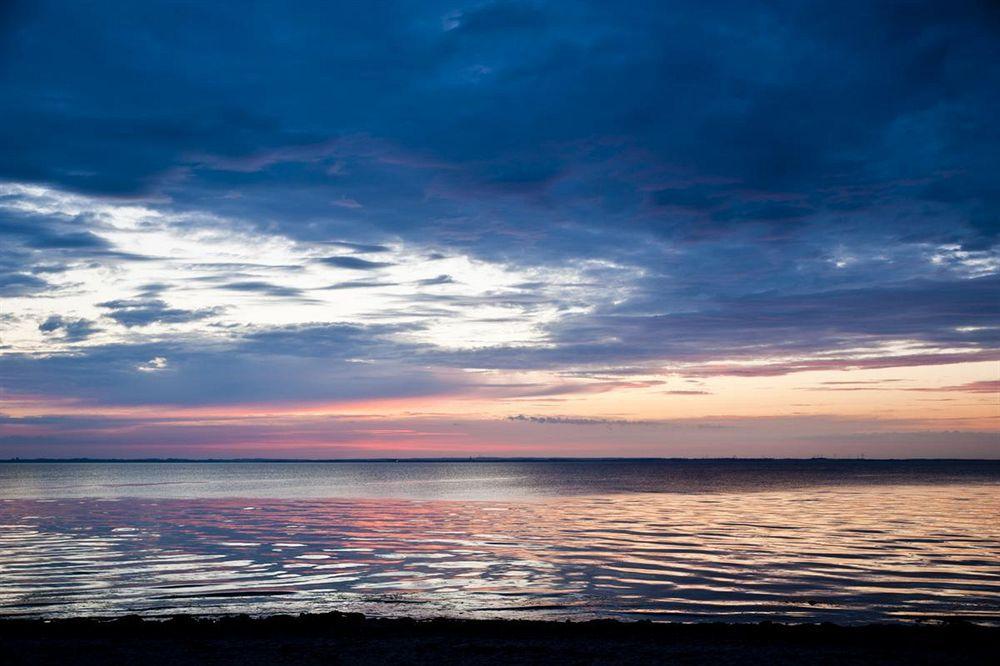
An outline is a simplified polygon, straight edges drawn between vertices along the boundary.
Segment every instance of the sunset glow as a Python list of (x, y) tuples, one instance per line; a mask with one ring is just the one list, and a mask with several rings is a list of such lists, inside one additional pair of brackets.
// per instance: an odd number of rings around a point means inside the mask
[[(575, 3), (429, 3), (361, 17), (339, 4), (279, 22), (246, 16), (245, 33), (215, 37), (222, 9), (189, 4), (169, 10), (123, 7), (113, 32), (84, 7), (22, 6), (4, 39), (3, 95), (8, 113), (0, 133), (0, 458), (576, 456), (1000, 457), (1000, 264), (995, 71), (975, 65), (997, 50), (987, 31), (957, 14), (910, 27), (921, 39), (892, 40), (799, 12), (704, 18), (698, 5), (634, 13)], [(908, 78), (896, 73), (936, 44), (934, 72)], [(358, 36), (393, 46), (393, 55), (360, 62)], [(52, 50), (37, 50), (40, 33)]]

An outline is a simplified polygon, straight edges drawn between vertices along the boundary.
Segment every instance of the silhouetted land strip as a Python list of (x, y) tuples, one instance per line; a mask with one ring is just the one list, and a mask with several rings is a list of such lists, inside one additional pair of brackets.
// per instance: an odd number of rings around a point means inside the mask
[(870, 625), (864, 626), (757, 624), (663, 624), (607, 621), (575, 622), (382, 618), (367, 618), (358, 614), (331, 613), (297, 616), (195, 618), (185, 615), (162, 621), (127, 617), (114, 620), (76, 619), (46, 621), (31, 619), (0, 619), (0, 662), (12, 666), (26, 664), (140, 664), (144, 666), (198, 664), (391, 664), (686, 664), (1000, 664), (1000, 628), (979, 626), (954, 620), (938, 625)]
[(327, 458), (319, 459), (297, 458), (16, 458), (0, 459), (0, 463), (180, 463), (190, 464), (211, 463), (383, 463), (640, 463), (649, 462), (707, 464), (729, 463), (734, 464), (770, 463), (791, 464), (845, 464), (870, 465), (908, 463), (923, 465), (954, 464), (958, 465), (981, 464), (1000, 466), (1000, 459), (952, 458), (866, 458), (862, 457), (760, 458), (729, 457), (721, 458), (660, 457), (480, 457), (384, 458)]

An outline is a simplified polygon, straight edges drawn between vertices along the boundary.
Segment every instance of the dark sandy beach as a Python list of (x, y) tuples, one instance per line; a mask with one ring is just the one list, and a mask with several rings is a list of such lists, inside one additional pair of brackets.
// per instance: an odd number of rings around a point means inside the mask
[(49, 621), (13, 619), (0, 621), (0, 662), (8, 665), (69, 664), (242, 664), (533, 664), (538, 663), (583, 664), (1000, 664), (1000, 629), (952, 621), (937, 625), (870, 625), (864, 626), (756, 624), (664, 624), (605, 621), (575, 622), (379, 619), (353, 614), (334, 613), (297, 616), (197, 618), (184, 615), (163, 621), (127, 617), (113, 620), (75, 619)]

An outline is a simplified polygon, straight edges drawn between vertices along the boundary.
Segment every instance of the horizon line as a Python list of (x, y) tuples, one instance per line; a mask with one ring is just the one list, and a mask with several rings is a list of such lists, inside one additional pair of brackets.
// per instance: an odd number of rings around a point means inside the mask
[(753, 457), (731, 456), (721, 457), (597, 456), (529, 456), (525, 457), (481, 456), (458, 457), (454, 456), (436, 457), (323, 458), (283, 458), (261, 457), (207, 458), (159, 457), (131, 458), (63, 457), (10, 458), (0, 459), (0, 464), (29, 463), (446, 463), (529, 462), (706, 462), (812, 462), (979, 462), (1000, 463), (1000, 458), (909, 457), (903, 458), (887, 458), (860, 456), (845, 457), (827, 456), (793, 457)]

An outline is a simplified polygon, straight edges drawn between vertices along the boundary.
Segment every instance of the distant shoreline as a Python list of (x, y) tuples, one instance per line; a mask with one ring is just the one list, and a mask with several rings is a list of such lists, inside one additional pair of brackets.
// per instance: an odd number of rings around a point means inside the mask
[(886, 664), (989, 664), (1000, 658), (1000, 628), (974, 625), (955, 618), (939, 624), (903, 624), (855, 626), (765, 623), (755, 624), (622, 622), (613, 620), (570, 622), (551, 621), (378, 618), (335, 612), (325, 614), (263, 617), (225, 616), (214, 618), (179, 616), (164, 621), (133, 616), (115, 619), (0, 619), (0, 657), (10, 666), (49, 664), (200, 664), (416, 664), (509, 664), (513, 663), (610, 664), (791, 664), (814, 663)]
[(854, 457), (765, 458), (723, 457), (719, 458), (665, 457), (442, 457), (438, 458), (324, 458), (317, 459), (301, 458), (65, 458), (16, 458), (0, 459), (0, 464), (47, 463), (269, 463), (470, 463), (549, 463), (602, 462), (607, 463), (624, 462), (746, 463), (873, 463), (975, 463), (1000, 464), (1000, 458), (892, 458)]

